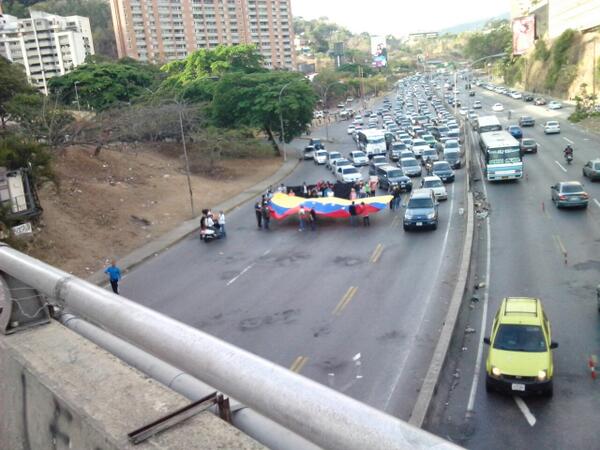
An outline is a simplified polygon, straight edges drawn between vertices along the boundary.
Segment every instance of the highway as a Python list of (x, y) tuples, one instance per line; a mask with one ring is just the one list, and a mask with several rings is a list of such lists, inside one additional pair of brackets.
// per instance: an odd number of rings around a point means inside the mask
[[(228, 238), (205, 245), (193, 235), (133, 270), (122, 282), (122, 295), (170, 316), (405, 420), (409, 417), (432, 354), (454, 285), (466, 220), (460, 209), (465, 208), (465, 170), (458, 170), (456, 182), (448, 186), (450, 199), (440, 205), (440, 226), (436, 231), (405, 233), (402, 228), (402, 212), (383, 211), (371, 217), (371, 228), (353, 227), (345, 220), (319, 220), (317, 232), (299, 232), (295, 217), (280, 223), (273, 222), (271, 231), (257, 229), (252, 204), (243, 205), (227, 215)], [(301, 163), (285, 182), (289, 185), (310, 184), (320, 179), (333, 179), (328, 170), (307, 161)], [(345, 131), (349, 121), (330, 126), (330, 136), (335, 140), (326, 148), (347, 154), (357, 147)], [(307, 143), (299, 139), (291, 145), (298, 150)], [(313, 135), (324, 136), (324, 130), (316, 130)]]
[[(600, 408), (600, 385), (592, 380), (587, 364), (590, 355), (600, 353), (600, 325), (595, 289), (600, 282), (600, 184), (582, 178), (582, 165), (590, 159), (600, 157), (600, 136), (590, 134), (565, 120), (572, 108), (555, 111), (477, 88), (475, 98), (461, 96), (464, 105), (476, 99), (482, 100), (483, 110), (476, 111), (481, 115), (491, 114), (491, 105), (500, 101), (506, 110), (497, 114), (503, 125), (508, 125), (507, 109), (513, 110), (511, 123), (516, 123), (520, 115), (532, 115), (536, 120), (536, 128), (523, 128), (524, 136), (536, 139), (540, 147), (538, 154), (524, 155), (526, 179), (510, 183), (491, 183), (482, 181), (478, 170), (473, 190), (487, 198), (491, 210), (487, 219), (479, 219), (472, 284), (487, 283), (479, 290), (472, 289), (467, 296), (455, 334), (453, 345), (426, 428), (441, 436), (472, 449), (545, 448), (589, 449), (599, 447), (597, 431)], [(553, 328), (553, 339), (561, 345), (554, 351), (555, 373), (553, 398), (524, 397), (520, 398), (485, 391), (485, 362), (487, 347), (482, 344), (482, 336), (489, 336), (492, 321), (502, 299), (507, 296), (532, 296), (541, 298)], [(550, 200), (550, 184), (569, 180), (581, 180), (592, 199), (587, 210), (557, 210)], [(549, 119), (560, 120), (562, 132), (558, 135), (543, 135), (542, 123)], [(564, 164), (562, 150), (570, 142), (575, 150), (573, 165)], [(469, 301), (470, 296), (476, 296), (478, 301)]]

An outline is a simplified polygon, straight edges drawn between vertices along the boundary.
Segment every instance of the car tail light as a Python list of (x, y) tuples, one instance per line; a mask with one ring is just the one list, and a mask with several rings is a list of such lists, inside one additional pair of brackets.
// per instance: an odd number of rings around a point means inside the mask
[(566, 200), (567, 198), (567, 196), (565, 195), (559, 195), (559, 200)]
[(588, 194), (584, 192), (585, 193), (583, 193), (580, 195), (582, 198), (587, 199), (589, 198), (589, 194)]

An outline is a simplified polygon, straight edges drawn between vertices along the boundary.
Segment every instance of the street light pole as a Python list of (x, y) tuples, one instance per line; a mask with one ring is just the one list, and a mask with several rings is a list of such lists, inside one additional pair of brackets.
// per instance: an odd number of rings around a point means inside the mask
[(184, 133), (182, 113), (181, 108), (179, 111), (179, 119), (181, 135), (183, 147), (184, 156), (186, 165), (186, 172), (189, 191), (190, 202), (191, 206), (192, 218), (196, 217), (195, 216), (195, 211), (194, 207), (193, 194), (191, 182), (189, 160), (187, 150), (185, 137)]
[(280, 127), (282, 146), (282, 150), (284, 161), (284, 162), (287, 161), (287, 154), (285, 144), (285, 138), (284, 125), (282, 111), (282, 107), (281, 103), (282, 95), (284, 91), (293, 81), (290, 81), (284, 85), (280, 91), (279, 96), (279, 109)]
[[(344, 84), (340, 81), (334, 81), (326, 86), (324, 93), (323, 100), (324, 107), (327, 108), (327, 93), (330, 87), (334, 85), (335, 84)], [(330, 116), (329, 113), (326, 122), (326, 140), (329, 141), (329, 118)]]
[(80, 104), (78, 92), (78, 88), (77, 87), (79, 83), (79, 81), (75, 81), (74, 83), (74, 87), (75, 91), (76, 99), (78, 110), (80, 113)]

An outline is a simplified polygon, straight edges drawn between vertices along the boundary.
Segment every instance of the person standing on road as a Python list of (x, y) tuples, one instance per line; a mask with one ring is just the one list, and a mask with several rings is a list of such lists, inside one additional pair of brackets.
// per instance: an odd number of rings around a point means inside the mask
[(304, 231), (305, 227), (306, 212), (304, 207), (305, 206), (301, 205), (298, 212), (299, 222), (299, 231)]
[(305, 181), (302, 186), (302, 195), (304, 198), (308, 198), (308, 187)]
[(360, 212), (363, 218), (363, 224), (365, 227), (370, 226), (370, 219), (368, 209), (364, 202), (362, 202), (360, 206)]
[(313, 206), (309, 212), (309, 218), (311, 227), (311, 231), (316, 231), (316, 222), (317, 218), (316, 211)]
[(399, 209), (401, 198), (401, 192), (398, 186), (394, 187), (392, 203), (393, 205), (393, 209), (395, 210)]
[(225, 228), (226, 220), (224, 211), (221, 210), (217, 221), (221, 234), (222, 232), (223, 237), (226, 237), (226, 232)]
[(121, 278), (121, 272), (120, 268), (116, 266), (116, 261), (113, 259), (110, 266), (103, 271), (109, 276), (109, 280), (113, 291), (115, 294), (119, 295), (119, 290), (118, 285)]
[(271, 212), (267, 201), (263, 201), (261, 209), (262, 213), (262, 219), (264, 226), (265, 230), (269, 230), (270, 218)]
[(257, 223), (258, 228), (261, 229), (262, 227), (262, 206), (260, 201), (257, 201), (255, 204), (255, 212)]
[(352, 201), (352, 202), (348, 209), (350, 216), (350, 222), (352, 226), (355, 226), (356, 224), (357, 208), (354, 201)]

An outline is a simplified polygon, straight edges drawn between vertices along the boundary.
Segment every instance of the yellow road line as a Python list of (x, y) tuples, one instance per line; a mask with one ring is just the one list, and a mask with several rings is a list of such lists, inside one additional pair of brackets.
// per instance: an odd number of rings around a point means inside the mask
[(294, 361), (290, 368), (290, 370), (294, 372), (299, 373), (307, 362), (308, 358), (304, 356), (298, 356)]
[(341, 313), (345, 308), (356, 293), (356, 292), (358, 288), (356, 287), (350, 287), (340, 301), (336, 306), (332, 312), (332, 314), (337, 315), (341, 314)]
[(373, 252), (371, 257), (370, 260), (373, 263), (377, 262), (377, 261), (381, 255), (381, 254), (383, 250), (383, 246), (382, 244), (378, 244)]
[(565, 247), (562, 242), (561, 238), (557, 235), (555, 235), (553, 236), (557, 246), (562, 255), (565, 256), (567, 255), (567, 252)]

